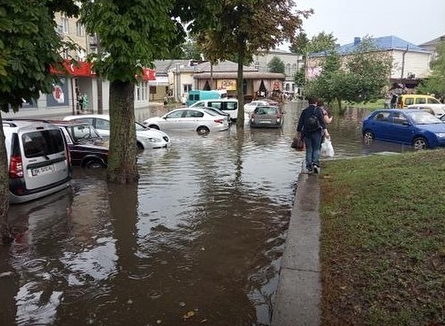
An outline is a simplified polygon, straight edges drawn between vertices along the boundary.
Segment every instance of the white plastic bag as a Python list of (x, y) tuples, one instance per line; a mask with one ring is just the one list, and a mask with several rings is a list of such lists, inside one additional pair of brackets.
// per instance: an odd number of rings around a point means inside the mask
[(334, 157), (334, 150), (330, 137), (325, 137), (323, 143), (322, 141), (321, 150), (321, 156), (323, 157), (327, 157), (331, 158)]

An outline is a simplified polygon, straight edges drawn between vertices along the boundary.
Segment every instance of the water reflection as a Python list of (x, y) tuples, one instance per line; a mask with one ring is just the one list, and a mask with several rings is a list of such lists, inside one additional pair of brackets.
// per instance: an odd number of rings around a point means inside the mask
[[(172, 147), (166, 150), (143, 151), (137, 159), (141, 177), (138, 183), (131, 185), (106, 184), (104, 171), (75, 170), (72, 186), (68, 191), (33, 203), (11, 207), (10, 218), (17, 232), (16, 240), (10, 248), (0, 248), (0, 272), (11, 271), (13, 275), (0, 278), (1, 297), (0, 325), (158, 325), (179, 325), (185, 317), (190, 325), (269, 325), (281, 258), (297, 180), (304, 154), (289, 148), (301, 107), (293, 104), (287, 107), (283, 129), (235, 129), (200, 137), (193, 133), (171, 133)], [(330, 127), (337, 158), (368, 154), (374, 150), (362, 146), (359, 123), (364, 112), (355, 112), (336, 119)]]

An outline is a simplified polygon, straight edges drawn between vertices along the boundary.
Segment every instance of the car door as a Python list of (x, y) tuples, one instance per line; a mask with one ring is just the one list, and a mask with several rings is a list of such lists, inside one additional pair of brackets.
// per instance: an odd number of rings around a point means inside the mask
[(387, 140), (391, 138), (391, 133), (389, 121), (390, 113), (390, 111), (384, 111), (380, 112), (374, 116), (371, 125), (371, 129), (374, 134), (375, 138), (379, 140)]
[(198, 110), (188, 109), (184, 114), (182, 120), (182, 126), (184, 129), (191, 130), (195, 130), (198, 126), (199, 125), (203, 123), (203, 121), (204, 113)]
[(160, 123), (161, 125), (161, 130), (179, 130), (184, 128), (184, 124), (183, 117), (185, 114), (187, 110), (179, 109), (181, 110), (175, 110), (165, 115)]
[(404, 113), (400, 112), (393, 112), (390, 118), (391, 130), (392, 130), (391, 135), (392, 141), (399, 142), (397, 143), (411, 144), (412, 140), (413, 131), (413, 127), (409, 120)]

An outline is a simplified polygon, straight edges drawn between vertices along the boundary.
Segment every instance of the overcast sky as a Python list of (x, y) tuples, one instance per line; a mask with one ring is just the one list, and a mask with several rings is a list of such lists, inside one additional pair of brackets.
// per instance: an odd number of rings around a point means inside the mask
[(295, 0), (298, 10), (314, 9), (314, 14), (303, 22), (303, 27), (309, 39), (321, 32), (332, 33), (338, 44), (343, 45), (353, 42), (354, 37), (363, 37), (367, 35), (373, 37), (396, 36), (406, 41), (417, 45), (427, 42), (445, 34), (445, 0), (423, 0), (419, 1), (411, 0), (398, 1), (394, 0), (373, 0), (369, 1), (357, 0)]

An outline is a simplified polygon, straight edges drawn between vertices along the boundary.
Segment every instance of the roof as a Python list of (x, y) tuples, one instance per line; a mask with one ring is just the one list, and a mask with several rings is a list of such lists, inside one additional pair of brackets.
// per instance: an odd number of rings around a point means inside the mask
[[(376, 48), (381, 51), (389, 51), (393, 50), (413, 52), (428, 53), (432, 53), (412, 43), (406, 41), (398, 37), (394, 36), (383, 36), (385, 37), (372, 38), (370, 39)], [(334, 50), (339, 54), (344, 55), (350, 54), (357, 50), (361, 42), (361, 38), (355, 37), (354, 42), (338, 47)], [(321, 56), (326, 56), (326, 51), (311, 54), (312, 57)]]
[[(285, 80), (285, 74), (281, 73), (262, 72), (254, 71), (244, 71), (243, 76), (246, 79), (280, 79)], [(198, 73), (194, 74), (193, 78), (198, 79), (209, 79), (212, 77), (216, 79), (237, 79), (237, 72), (213, 72), (213, 74), (206, 72)]]

